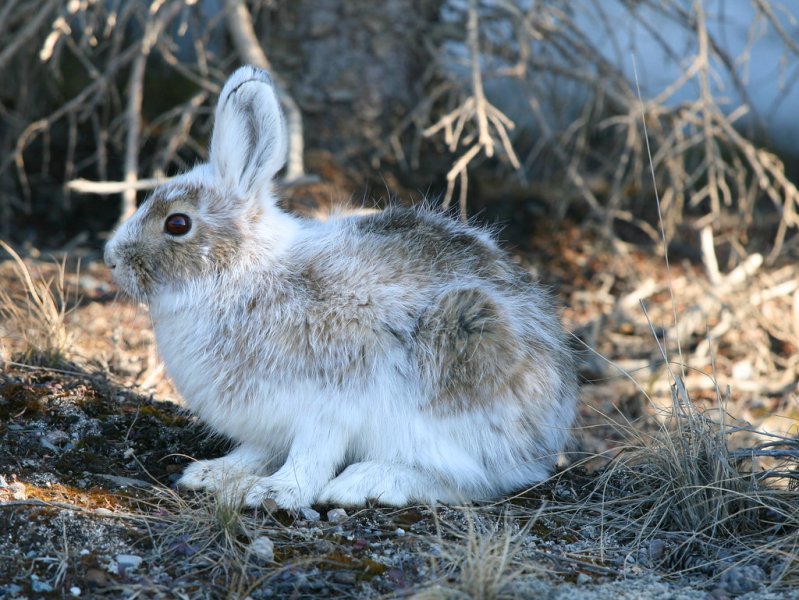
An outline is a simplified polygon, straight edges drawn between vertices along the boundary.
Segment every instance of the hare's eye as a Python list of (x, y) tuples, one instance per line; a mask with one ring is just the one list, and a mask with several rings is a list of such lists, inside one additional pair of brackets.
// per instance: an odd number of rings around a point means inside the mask
[(165, 232), (173, 236), (181, 236), (187, 234), (190, 230), (192, 225), (190, 217), (188, 215), (176, 213), (168, 216), (164, 226)]

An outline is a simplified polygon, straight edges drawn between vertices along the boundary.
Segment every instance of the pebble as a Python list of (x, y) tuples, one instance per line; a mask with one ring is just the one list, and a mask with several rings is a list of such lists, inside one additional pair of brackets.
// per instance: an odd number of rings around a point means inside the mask
[(35, 593), (48, 593), (53, 591), (53, 588), (48, 582), (40, 580), (37, 575), (33, 574), (31, 577), (31, 590)]
[(25, 486), (22, 482), (14, 482), (7, 487), (12, 491), (12, 496), (14, 500), (23, 500), (27, 499), (27, 492)]
[(345, 585), (354, 585), (357, 581), (357, 573), (350, 571), (339, 571), (334, 573), (332, 579), (337, 583)]
[(143, 558), (137, 555), (127, 554), (120, 554), (115, 557), (120, 573), (134, 570), (138, 568), (143, 561)]
[(397, 537), (399, 537), (404, 536), (406, 532), (405, 531), (403, 528), (399, 528), (399, 526), (394, 532)]
[(61, 430), (53, 430), (44, 434), (43, 438), (53, 445), (60, 446), (67, 444), (70, 440), (69, 434)]
[(586, 585), (592, 582), (593, 581), (591, 577), (585, 573), (578, 573), (577, 577), (576, 578), (576, 584), (579, 585)]
[(74, 586), (69, 589), (70, 594), (75, 597), (80, 597), (82, 592), (80, 587)]
[(103, 587), (111, 584), (112, 582), (107, 573), (99, 569), (91, 568), (86, 571), (85, 578), (85, 582), (91, 583), (100, 587)]
[(766, 580), (766, 575), (764, 570), (760, 567), (756, 565), (734, 565), (722, 574), (719, 581), (719, 588), (731, 595), (740, 595), (758, 590)]
[(128, 487), (146, 489), (153, 487), (151, 483), (138, 479), (128, 477), (102, 474), (98, 474), (97, 477), (107, 480), (115, 486), (123, 488)]
[(274, 544), (271, 539), (266, 536), (259, 536), (252, 540), (252, 541), (249, 545), (249, 552), (264, 561), (269, 562), (274, 561)]
[(335, 508), (327, 511), (327, 518), (329, 522), (338, 522), (347, 519), (348, 515), (346, 511), (342, 508)]
[(664, 557), (666, 549), (666, 545), (664, 541), (658, 538), (654, 538), (649, 541), (648, 548), (649, 557), (651, 561), (660, 561)]
[(302, 518), (309, 521), (320, 521), (321, 517), (320, 513), (310, 507), (303, 507), (299, 509), (299, 513)]

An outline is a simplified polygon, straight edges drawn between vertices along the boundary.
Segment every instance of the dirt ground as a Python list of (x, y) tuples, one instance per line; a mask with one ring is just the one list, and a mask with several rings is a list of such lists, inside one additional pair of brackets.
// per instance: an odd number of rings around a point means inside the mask
[[(724, 422), (741, 430), (731, 443), (732, 452), (797, 436), (796, 342), (799, 331), (799, 270), (790, 246), (777, 265), (750, 258), (711, 283), (699, 257), (673, 253), (669, 271), (656, 247), (604, 242), (598, 232), (565, 221), (557, 230), (533, 219), (529, 232), (513, 232), (515, 256), (561, 295), (565, 326), (573, 332), (581, 360), (582, 391), (581, 418), (573, 444), (554, 480), (493, 505), (467, 508), (415, 507), (399, 510), (375, 506), (357, 511), (322, 505), (295, 514), (265, 506), (262, 510), (231, 509), (206, 496), (174, 491), (174, 482), (190, 459), (220, 456), (228, 447), (226, 440), (213, 438), (182, 407), (158, 360), (146, 309), (119, 296), (96, 252), (71, 251), (65, 283), (78, 297), (65, 321), (70, 338), (65, 361), (54, 367), (23, 364), (24, 335), (10, 318), (1, 323), (4, 366), (0, 378), (0, 598), (122, 597), (139, 598), (199, 598), (414, 597), (647, 598), (797, 597), (798, 559), (776, 541), (797, 545), (796, 511), (757, 533), (771, 552), (746, 554), (735, 549), (737, 532), (725, 532), (715, 554), (692, 550), (691, 532), (662, 527), (650, 535), (608, 527), (596, 508), (598, 474), (630, 445), (630, 429), (651, 436), (675, 414), (672, 371), (699, 410), (728, 412)], [(21, 295), (25, 291), (9, 260), (0, 265), (0, 285)], [(51, 259), (33, 256), (26, 260), (33, 272), (56, 273)], [(605, 486), (603, 500), (624, 500), (625, 484)], [(771, 478), (789, 494), (796, 469), (783, 478)], [(778, 468), (749, 454), (752, 471)], [(74, 262), (83, 253), (79, 273)]]

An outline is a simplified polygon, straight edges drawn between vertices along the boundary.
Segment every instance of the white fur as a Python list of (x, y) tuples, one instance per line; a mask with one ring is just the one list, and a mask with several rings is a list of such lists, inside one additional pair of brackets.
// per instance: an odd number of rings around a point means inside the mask
[[(317, 502), (360, 505), (372, 498), (394, 506), (415, 502), (454, 502), (501, 495), (547, 477), (568, 436), (575, 411), (576, 389), (569, 375), (568, 354), (555, 314), (535, 292), (520, 295), (452, 264), (417, 281), (382, 271), (376, 249), (359, 234), (351, 218), (318, 223), (298, 220), (277, 209), (271, 194), (271, 180), (286, 156), (286, 132), (269, 76), (248, 66), (237, 71), (225, 85), (218, 106), (209, 162), (176, 179), (120, 229), (108, 245), (105, 256), (122, 288), (148, 301), (160, 352), (174, 383), (202, 421), (241, 444), (228, 457), (190, 463), (179, 483), (183, 487), (241, 494), (250, 506), (272, 496), (281, 507), (294, 508)], [(482, 289), (506, 315), (514, 336), (534, 335), (546, 349), (535, 359), (538, 368), (521, 380), (533, 397), (521, 405), (508, 394), (465, 410), (437, 410), (431, 403), (431, 386), (411, 353), (416, 320), (442, 294), (468, 288)], [(153, 287), (145, 290), (125, 256), (126, 249), (149, 246), (153, 261), (161, 254), (159, 245), (197, 244), (199, 232), (223, 227), (232, 214), (238, 222), (233, 231), (244, 240), (234, 259), (222, 269), (215, 266), (214, 245), (196, 246), (200, 263), (209, 267), (188, 278), (161, 276)], [(158, 200), (177, 205), (189, 190), (199, 188), (209, 197), (224, 198), (224, 211), (201, 199), (193, 231), (184, 238), (167, 239), (150, 216)], [(300, 352), (292, 350), (310, 318), (340, 323), (336, 327), (354, 330), (345, 344), (325, 337), (326, 328), (311, 328), (303, 347), (319, 359), (319, 366), (343, 364), (343, 381), (327, 381)], [(328, 275), (323, 292), (330, 309), (294, 296), (297, 274), (308, 268)], [(472, 230), (490, 252), (496, 248), (489, 235)], [(538, 438), (530, 440), (526, 423), (534, 423)], [(347, 372), (348, 359), (365, 367)], [(259, 138), (247, 140), (256, 126)], [(368, 349), (359, 356), (352, 347)]]
[[(242, 197), (258, 192), (258, 184), (269, 184), (272, 178), (284, 164), (287, 150), (287, 138), (284, 119), (268, 73), (252, 67), (241, 67), (229, 78), (222, 91), (215, 114), (215, 126), (211, 142), (210, 161), (225, 189), (234, 190)], [(248, 137), (254, 133), (259, 134), (255, 146), (256, 161), (249, 150)], [(270, 132), (269, 136), (259, 135), (263, 132)]]

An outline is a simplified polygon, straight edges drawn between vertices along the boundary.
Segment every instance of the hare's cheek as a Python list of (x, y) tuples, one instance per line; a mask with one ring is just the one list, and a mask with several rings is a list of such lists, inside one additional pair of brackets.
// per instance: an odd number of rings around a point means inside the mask
[(165, 246), (159, 256), (154, 258), (153, 264), (157, 274), (157, 279), (161, 282), (184, 282), (200, 275), (206, 270), (207, 253), (199, 239), (194, 239), (187, 243), (183, 243), (172, 241)]

